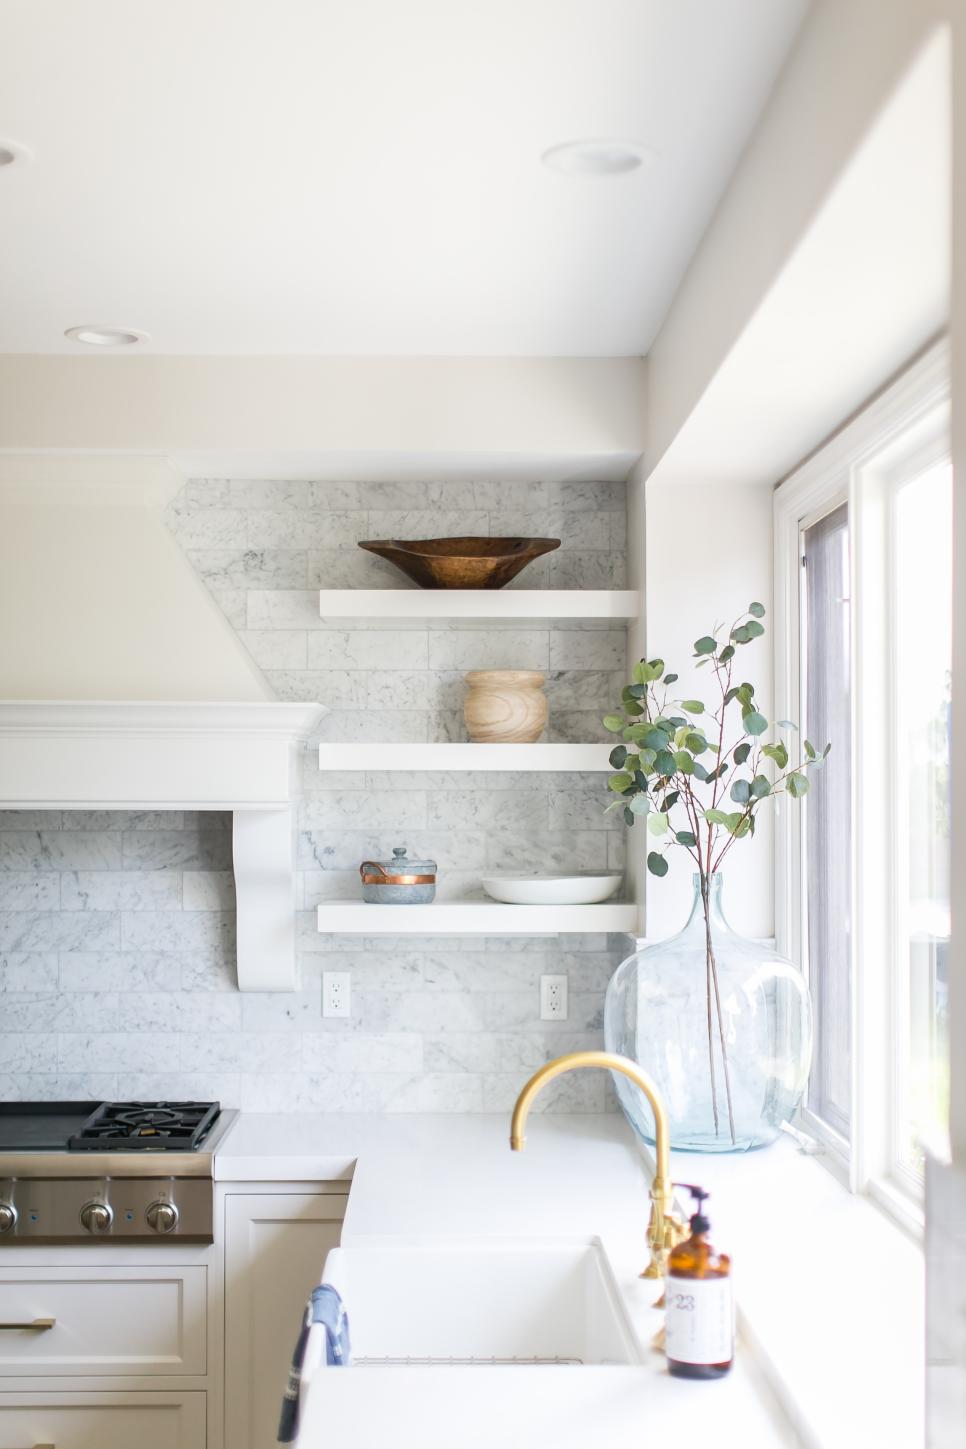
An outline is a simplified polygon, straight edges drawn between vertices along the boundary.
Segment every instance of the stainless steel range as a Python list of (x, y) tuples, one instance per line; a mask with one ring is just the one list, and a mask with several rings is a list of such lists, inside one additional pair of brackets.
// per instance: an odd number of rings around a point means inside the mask
[(221, 1110), (218, 1103), (165, 1102), (0, 1104), (0, 1244), (69, 1244), (110, 1240), (129, 1242), (181, 1241), (211, 1243), (213, 1235), (213, 1155), (238, 1113)]

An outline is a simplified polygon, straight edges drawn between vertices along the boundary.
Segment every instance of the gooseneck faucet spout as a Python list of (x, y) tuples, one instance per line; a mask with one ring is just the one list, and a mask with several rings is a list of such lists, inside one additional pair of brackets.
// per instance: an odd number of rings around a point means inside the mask
[(598, 1050), (566, 1054), (552, 1060), (539, 1069), (523, 1087), (514, 1107), (511, 1122), (510, 1146), (513, 1151), (522, 1151), (525, 1144), (525, 1126), (532, 1102), (545, 1084), (567, 1071), (583, 1068), (603, 1068), (623, 1074), (641, 1090), (652, 1108), (655, 1127), (655, 1172), (650, 1190), (651, 1208), (647, 1236), (651, 1259), (641, 1277), (652, 1279), (664, 1277), (669, 1251), (686, 1236), (684, 1224), (673, 1212), (673, 1185), (670, 1178), (669, 1131), (666, 1107), (653, 1081), (636, 1063), (621, 1055)]

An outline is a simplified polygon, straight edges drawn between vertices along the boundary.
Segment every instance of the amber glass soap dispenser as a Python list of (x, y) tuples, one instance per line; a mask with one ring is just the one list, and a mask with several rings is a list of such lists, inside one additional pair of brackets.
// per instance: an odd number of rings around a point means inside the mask
[(690, 1192), (696, 1203), (696, 1211), (690, 1219), (690, 1236), (673, 1248), (669, 1256), (665, 1287), (666, 1311), (665, 1338), (669, 1372), (675, 1376), (704, 1379), (721, 1377), (730, 1371), (734, 1355), (734, 1315), (730, 1260), (727, 1255), (719, 1254), (707, 1239), (711, 1224), (702, 1209), (708, 1194), (700, 1187), (682, 1183), (675, 1185)]

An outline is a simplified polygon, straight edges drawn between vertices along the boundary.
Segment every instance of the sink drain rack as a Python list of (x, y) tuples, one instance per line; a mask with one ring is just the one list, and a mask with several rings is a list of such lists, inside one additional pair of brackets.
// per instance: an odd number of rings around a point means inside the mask
[(584, 1363), (581, 1358), (571, 1357), (479, 1356), (396, 1356), (374, 1357), (353, 1357), (352, 1367), (423, 1367), (444, 1366), (449, 1367), (472, 1366), (579, 1366)]

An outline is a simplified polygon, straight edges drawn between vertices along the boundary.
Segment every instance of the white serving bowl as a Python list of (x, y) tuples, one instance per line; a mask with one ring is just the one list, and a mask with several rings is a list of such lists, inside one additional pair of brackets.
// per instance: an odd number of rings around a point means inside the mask
[(487, 895), (502, 903), (528, 905), (564, 905), (601, 903), (611, 897), (621, 885), (623, 877), (619, 874), (570, 874), (535, 876), (500, 876), (483, 878), (482, 885)]

